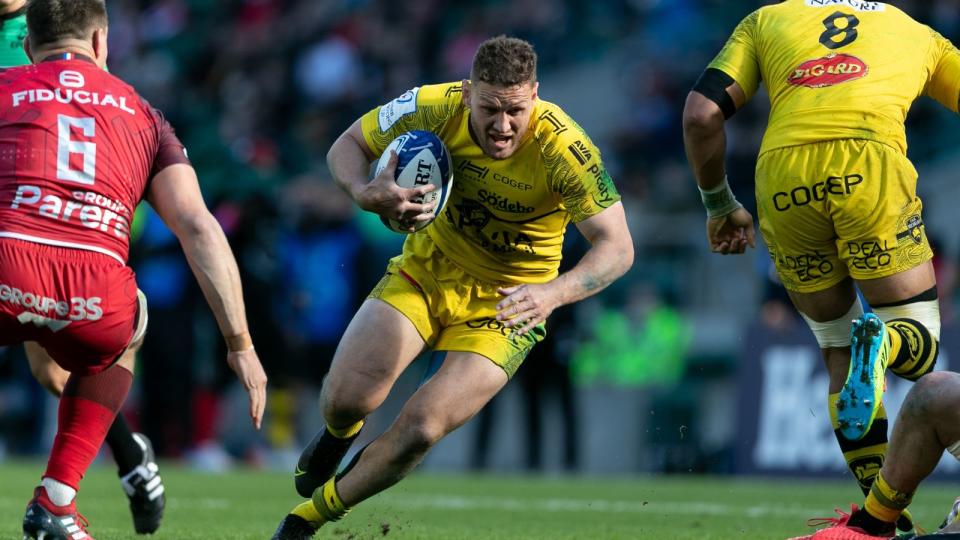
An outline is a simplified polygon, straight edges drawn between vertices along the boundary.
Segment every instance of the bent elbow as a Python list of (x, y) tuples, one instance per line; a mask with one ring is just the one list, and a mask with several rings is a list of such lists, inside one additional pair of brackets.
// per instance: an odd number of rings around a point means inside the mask
[(621, 264), (621, 275), (622, 275), (629, 271), (632, 267), (634, 263), (635, 259), (635, 253), (633, 244), (632, 240), (627, 242), (622, 252), (623, 256)]
[(204, 211), (192, 213), (188, 215), (182, 216), (178, 223), (177, 230), (174, 232), (181, 242), (202, 242), (206, 239), (223, 234), (220, 224), (212, 214), (204, 209)]
[(718, 106), (712, 102), (701, 96), (691, 93), (684, 107), (682, 118), (683, 131), (688, 134), (696, 134), (713, 132), (722, 129), (724, 124), (724, 117), (722, 112)]

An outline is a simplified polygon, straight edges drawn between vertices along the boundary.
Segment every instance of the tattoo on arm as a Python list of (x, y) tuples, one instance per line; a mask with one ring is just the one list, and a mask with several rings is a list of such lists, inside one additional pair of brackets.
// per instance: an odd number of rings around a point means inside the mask
[(581, 280), (581, 286), (588, 292), (592, 292), (596, 290), (601, 289), (608, 284), (605, 280), (597, 276), (588, 274), (583, 276)]

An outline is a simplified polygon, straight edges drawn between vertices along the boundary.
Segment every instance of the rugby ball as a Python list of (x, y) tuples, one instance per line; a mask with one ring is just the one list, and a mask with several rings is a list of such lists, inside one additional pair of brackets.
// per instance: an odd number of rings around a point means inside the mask
[[(396, 152), (398, 159), (395, 177), (396, 184), (404, 188), (412, 188), (432, 183), (437, 187), (424, 196), (412, 201), (418, 203), (434, 203), (433, 219), (416, 224), (416, 230), (420, 230), (429, 225), (444, 208), (452, 187), (452, 162), (448, 151), (443, 142), (432, 132), (417, 130), (404, 133), (396, 138), (388, 145), (378, 161), (374, 174), (379, 174), (387, 166), (392, 151)], [(399, 221), (381, 216), (381, 221), (392, 231), (400, 233), (409, 233)]]

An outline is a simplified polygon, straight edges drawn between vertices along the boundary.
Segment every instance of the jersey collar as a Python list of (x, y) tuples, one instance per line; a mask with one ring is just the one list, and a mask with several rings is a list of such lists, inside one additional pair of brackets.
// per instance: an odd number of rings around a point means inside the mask
[(58, 53), (45, 57), (41, 62), (73, 60), (79, 60), (88, 62), (92, 64), (96, 64), (94, 60), (87, 56), (82, 54), (67, 52)]

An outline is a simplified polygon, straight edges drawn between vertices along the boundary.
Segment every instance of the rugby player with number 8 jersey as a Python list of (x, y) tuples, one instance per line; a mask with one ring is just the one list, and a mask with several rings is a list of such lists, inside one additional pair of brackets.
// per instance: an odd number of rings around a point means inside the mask
[(205, 207), (195, 173), (170, 124), (129, 86), (104, 70), (107, 53), (107, 14), (104, 0), (32, 0), (26, 7), (28, 37), (23, 46), (33, 65), (0, 70), (0, 346), (33, 340), (69, 374), (59, 403), (57, 432), (45, 471), (23, 518), (24, 538), (59, 538), (77, 540), (91, 537), (75, 502), (81, 479), (97, 453), (130, 388), (135, 357), (126, 353), (143, 339), (147, 324), (147, 304), (127, 263), (131, 214), (140, 200), (145, 197), (178, 238), (227, 342), (227, 360), (249, 394), (251, 421), (259, 429), (265, 402), (266, 378), (248, 333), (237, 266), (220, 226)]
[[(931, 249), (924, 228), (921, 202), (916, 193), (917, 173), (906, 156), (905, 118), (914, 99), (926, 95), (956, 113), (960, 96), (960, 53), (948, 40), (891, 4), (864, 0), (790, 0), (758, 9), (740, 23), (688, 96), (683, 119), (686, 150), (707, 211), (707, 236), (712, 251), (725, 254), (743, 253), (754, 237), (752, 217), (737, 201), (726, 180), (724, 164), (725, 137), (724, 122), (755, 95), (761, 80), (766, 86), (772, 108), (756, 166), (756, 198), (761, 232), (781, 281), (819, 342), (829, 376), (828, 410), (837, 440), (848, 466), (867, 497), (865, 507), (815, 538), (874, 538), (863, 531), (893, 533), (893, 520), (905, 531), (913, 526), (905, 507), (917, 484), (903, 476), (884, 478), (888, 423), (882, 400), (887, 369), (912, 382), (933, 370), (939, 350), (940, 319)], [(874, 311), (865, 314), (855, 288), (862, 293)]]
[[(398, 482), (420, 462), (432, 446), (479, 411), (510, 380), (530, 350), (545, 334), (544, 320), (557, 307), (594, 295), (624, 273), (633, 262), (633, 247), (620, 198), (596, 148), (583, 130), (556, 105), (539, 99), (535, 53), (530, 43), (501, 35), (483, 42), (476, 51), (469, 80), (417, 87), (360, 118), (339, 137), (327, 155), (333, 177), (362, 209), (410, 226), (402, 253), (390, 261), (385, 275), (360, 308), (341, 339), (321, 392), (321, 412), (326, 426), (303, 451), (295, 473), (295, 488), (306, 500), (283, 519), (273, 538), (277, 540), (310, 538), (323, 523), (339, 520), (355, 505)], [(441, 139), (452, 157), (454, 180), (446, 206), (431, 224), (417, 231), (417, 224), (434, 219), (432, 203), (419, 202), (435, 185), (403, 188), (395, 184), (396, 154), (389, 155), (381, 172), (368, 181), (369, 167), (398, 135), (415, 130), (431, 131)], [(340, 462), (363, 426), (365, 417), (380, 406), (402, 371), (427, 348), (447, 353), (441, 368), (405, 403), (394, 425), (355, 455), (338, 475)], [(592, 246), (570, 271), (558, 274), (564, 232), (572, 221)]]

